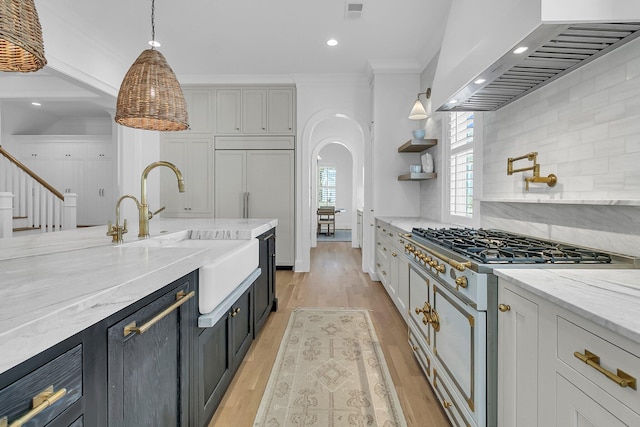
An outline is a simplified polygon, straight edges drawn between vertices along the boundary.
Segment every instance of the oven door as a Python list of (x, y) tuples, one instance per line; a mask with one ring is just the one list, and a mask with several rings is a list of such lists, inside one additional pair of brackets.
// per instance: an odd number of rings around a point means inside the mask
[(431, 336), (432, 332), (431, 327), (428, 321), (429, 317), (429, 309), (431, 306), (431, 293), (429, 276), (425, 273), (411, 261), (409, 264), (409, 320), (417, 334), (423, 343), (426, 344), (425, 348), (431, 348)]
[(453, 387), (452, 393), (460, 400), (464, 411), (471, 415), (477, 425), (482, 426), (486, 425), (486, 313), (481, 311), (457, 298), (443, 286), (439, 282), (437, 278), (432, 277), (432, 307), (431, 324), (433, 331), (433, 353), (443, 370), (442, 374)]

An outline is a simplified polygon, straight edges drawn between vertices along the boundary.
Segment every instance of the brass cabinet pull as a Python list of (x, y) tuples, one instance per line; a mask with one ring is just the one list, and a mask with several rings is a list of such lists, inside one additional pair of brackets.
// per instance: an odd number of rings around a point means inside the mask
[(230, 313), (231, 317), (236, 317), (239, 312), (240, 314), (240, 308), (236, 308), (235, 310)]
[(447, 401), (443, 401), (442, 404), (443, 408), (446, 409), (450, 408), (452, 405), (452, 403)]
[(584, 354), (582, 354), (578, 351), (574, 352), (574, 356), (601, 373), (611, 380), (618, 384), (621, 388), (629, 387), (637, 391), (637, 382), (636, 378), (631, 376), (617, 368), (617, 375), (600, 366), (600, 357), (593, 353), (585, 349)]
[(176, 294), (176, 302), (171, 305), (144, 324), (138, 328), (135, 321), (129, 324), (124, 327), (124, 335), (125, 337), (132, 333), (141, 334), (145, 332), (156, 323), (165, 317), (190, 299), (195, 295), (195, 291), (192, 291), (187, 294), (183, 291), (181, 291)]
[(499, 311), (504, 312), (510, 311), (511, 307), (509, 305), (503, 304), (499, 304), (498, 307)]
[(436, 310), (432, 308), (431, 313), (430, 320), (429, 324), (430, 323), (436, 333), (440, 330), (440, 323), (439, 316)]
[(414, 351), (417, 351), (419, 349), (418, 346), (413, 345), (412, 347)]
[(394, 257), (397, 257), (398, 255), (396, 253), (392, 253), (393, 258)]
[(67, 390), (63, 388), (54, 393), (52, 385), (32, 398), (32, 409), (28, 412), (12, 422), (11, 424), (8, 424), (7, 417), (0, 418), (0, 427), (20, 427), (27, 422), (66, 395)]

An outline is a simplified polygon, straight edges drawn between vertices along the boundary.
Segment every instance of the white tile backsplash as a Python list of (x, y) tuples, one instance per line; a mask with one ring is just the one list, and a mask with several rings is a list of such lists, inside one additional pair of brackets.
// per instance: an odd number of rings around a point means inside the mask
[[(495, 112), (484, 113), (483, 200), (481, 226), (496, 228), (605, 249), (610, 251), (640, 255), (640, 206), (606, 205), (609, 200), (640, 200), (640, 39), (637, 39)], [(556, 173), (559, 182), (554, 188), (543, 184), (531, 184), (529, 192), (525, 192), (524, 179), (530, 172), (506, 175), (506, 159), (523, 155), (537, 150), (541, 176)], [(537, 198), (544, 203), (516, 203)], [(522, 159), (515, 167), (527, 167), (529, 162)], [(599, 201), (604, 204), (581, 204), (580, 201)], [(571, 200), (576, 204), (558, 204), (553, 202)], [(498, 200), (514, 200), (514, 203), (490, 202)]]

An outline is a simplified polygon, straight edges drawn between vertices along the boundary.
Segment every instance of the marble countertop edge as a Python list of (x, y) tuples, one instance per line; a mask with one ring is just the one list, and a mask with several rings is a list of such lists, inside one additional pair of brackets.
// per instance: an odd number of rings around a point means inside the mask
[(610, 270), (574, 270), (568, 269), (556, 270), (524, 269), (506, 270), (495, 269), (494, 273), (499, 277), (503, 278), (526, 290), (629, 339), (640, 344), (640, 319), (636, 314), (640, 299), (640, 270), (634, 269)]

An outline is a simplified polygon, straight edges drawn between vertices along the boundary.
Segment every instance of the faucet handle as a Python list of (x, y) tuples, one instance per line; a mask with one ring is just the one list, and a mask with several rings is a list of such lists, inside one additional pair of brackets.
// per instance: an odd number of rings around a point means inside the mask
[(112, 236), (113, 234), (112, 226), (112, 222), (110, 220), (107, 225), (107, 231), (106, 235), (108, 236)]
[(165, 205), (156, 211), (152, 213), (149, 213), (149, 219), (152, 219), (152, 217), (166, 209)]
[(123, 226), (121, 230), (121, 233), (124, 234), (128, 232), (127, 225), (127, 219), (124, 219), (123, 224)]

